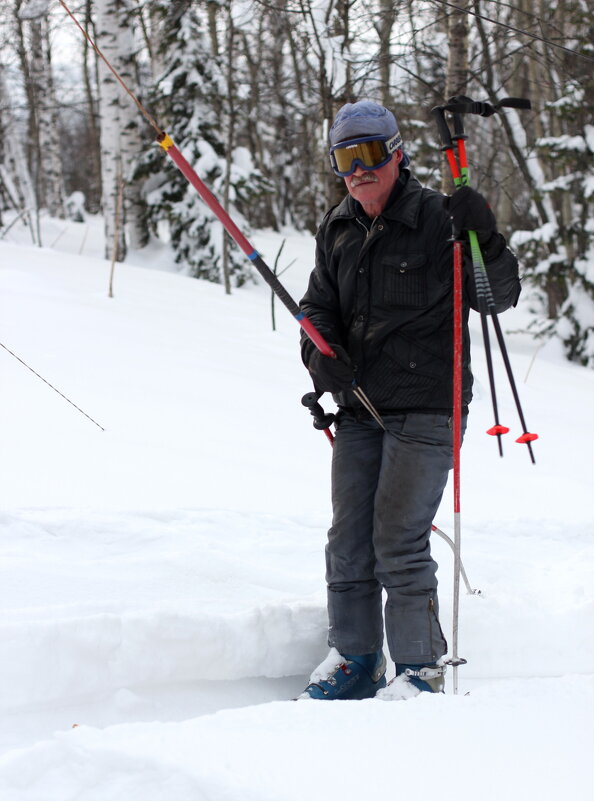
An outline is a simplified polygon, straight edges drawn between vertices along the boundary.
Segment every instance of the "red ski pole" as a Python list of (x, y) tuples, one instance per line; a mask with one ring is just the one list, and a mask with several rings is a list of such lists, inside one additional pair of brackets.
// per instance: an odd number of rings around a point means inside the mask
[[(240, 230), (216, 198), (200, 178), (176, 146), (172, 139), (157, 123), (131, 90), (88, 33), (78, 21), (64, 0), (58, 0), (67, 13), (78, 27), (82, 34), (111, 72), (157, 134), (157, 141), (188, 181), (198, 192), (202, 199), (220, 221), (230, 236), (244, 252), (272, 290), (295, 318), (305, 333), (323, 355), (333, 358), (337, 358), (333, 349), (313, 323), (308, 319), (275, 275)], [(363, 390), (353, 381), (352, 391), (362, 404), (383, 428), (383, 422), (381, 417)]]
[(160, 131), (157, 140), (160, 145), (189, 182), (198, 192), (201, 198), (221, 222), (229, 234), (256, 268), (260, 274), (301, 326), (313, 343), (324, 355), (336, 358), (334, 351), (314, 325), (304, 314), (279, 280), (266, 264), (203, 181), (199, 177), (168, 135), (164, 131)]
[(454, 573), (453, 606), (452, 655), (448, 662), (453, 668), (453, 693), (458, 694), (458, 678), (457, 669), (467, 661), (458, 655), (458, 630), (461, 560), (461, 521), (460, 517), (461, 477), (461, 419), (462, 397), (463, 333), (462, 273), (463, 265), (463, 243), (456, 240), (453, 245), (453, 388), (453, 419), (452, 423), (453, 447), (454, 522)]

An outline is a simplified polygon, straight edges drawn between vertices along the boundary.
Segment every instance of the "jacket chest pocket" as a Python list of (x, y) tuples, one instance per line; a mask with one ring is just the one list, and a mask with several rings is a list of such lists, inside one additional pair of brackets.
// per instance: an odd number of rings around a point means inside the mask
[(421, 308), (427, 305), (428, 301), (427, 270), (426, 271), (427, 258), (425, 254), (409, 254), (392, 255), (389, 259), (384, 259), (381, 264), (381, 300), (382, 304), (391, 307)]

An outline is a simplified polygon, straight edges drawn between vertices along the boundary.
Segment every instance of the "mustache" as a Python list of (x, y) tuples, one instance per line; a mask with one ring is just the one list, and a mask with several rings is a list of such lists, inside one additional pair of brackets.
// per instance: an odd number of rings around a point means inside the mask
[(355, 187), (361, 184), (377, 182), (378, 180), (377, 176), (372, 173), (374, 172), (369, 172), (361, 176), (357, 176), (353, 175), (351, 179), (351, 186)]

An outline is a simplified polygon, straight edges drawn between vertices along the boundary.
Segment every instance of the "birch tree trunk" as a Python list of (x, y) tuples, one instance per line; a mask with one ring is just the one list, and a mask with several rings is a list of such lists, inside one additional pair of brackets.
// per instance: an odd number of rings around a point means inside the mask
[(15, 7), (16, 14), (17, 46), (23, 72), (29, 111), (30, 162), (34, 173), (38, 207), (46, 207), (50, 215), (61, 218), (65, 217), (65, 193), (58, 127), (57, 105), (53, 79), (50, 43), (49, 11), (47, 0), (17, 0)]
[[(86, 103), (90, 145), (89, 156), (92, 166), (91, 172), (96, 190), (96, 196), (101, 197), (101, 168), (100, 135), (98, 124), (98, 106), (93, 90), (93, 76), (97, 69), (96, 56), (87, 39), (82, 38), (82, 66)], [(95, 34), (92, 30), (92, 0), (86, 0), (84, 26), (88, 34), (95, 38)], [(96, 212), (98, 209), (91, 206), (88, 211)]]
[(15, 18), (14, 22), (16, 43), (16, 51), (19, 58), (28, 108), (27, 137), (25, 145), (27, 160), (32, 178), (37, 172), (37, 165), (39, 161), (38, 145), (37, 122), (35, 112), (36, 104), (32, 86), (29, 65), (28, 50), (24, 28), (25, 23), (20, 19), (21, 7), (21, 0), (15, 0)]
[(53, 83), (49, 37), (49, 23), (48, 16), (30, 22), (31, 61), (30, 71), (34, 94), (36, 99), (37, 125), (39, 140), (41, 205), (47, 208), (51, 217), (65, 218), (65, 194), (59, 136), (56, 97)]
[[(132, 179), (138, 155), (143, 149), (143, 137), (141, 131), (142, 118), (135, 103), (120, 88), (119, 103), (120, 153), (122, 168), (122, 178), (124, 182), (124, 200), (123, 217), (129, 247), (136, 250), (144, 247), (149, 242), (149, 235), (144, 204), (141, 194), (141, 183)], [(126, 0), (118, 17), (119, 31), (119, 73), (124, 81), (133, 91), (137, 91), (136, 82), (136, 48), (133, 35), (136, 13), (136, 9)]]
[[(229, 211), (232, 166), (236, 119), (234, 72), (234, 48), (235, 32), (231, 0), (228, 0), (226, 12), (227, 25), (226, 58), (227, 56), (226, 73), (227, 103), (226, 114), (227, 119), (226, 158), (224, 180), (223, 203), (225, 210)], [(229, 235), (222, 229), (223, 242), (222, 257), (222, 264), (223, 282), (226, 294), (231, 294), (230, 268), (229, 264), (230, 258), (229, 250), (230, 246)]]
[[(100, 58), (99, 71), (102, 205), (105, 222), (105, 257), (112, 258), (114, 240), (117, 236), (116, 260), (123, 261), (126, 255), (126, 231), (132, 248), (142, 248), (148, 242), (148, 231), (145, 221), (144, 209), (137, 185), (132, 180), (135, 159), (142, 147), (138, 109)], [(131, 28), (131, 9), (127, 0), (96, 0), (96, 32), (98, 45), (107, 59), (132, 91), (136, 90), (134, 63), (134, 46)], [(117, 230), (115, 225), (118, 188), (118, 170), (121, 170), (125, 183), (124, 223)]]
[(452, 96), (466, 93), (468, 81), (468, 38), (469, 34), (468, 23), (468, 16), (466, 12), (469, 8), (470, 0), (458, 0), (456, 5), (461, 10), (449, 11), (447, 18), (448, 52), (445, 95), (447, 99)]
[(4, 67), (0, 64), (0, 128), (2, 135), (0, 142), (0, 181), (3, 187), (4, 193), (17, 211), (23, 212), (30, 226), (33, 242), (39, 244), (33, 222), (33, 217), (36, 211), (36, 197), (33, 183), (28, 169), (26, 156), (11, 108), (12, 104), (8, 85), (5, 75)]
[(393, 28), (396, 21), (397, 9), (395, 0), (380, 0), (380, 9), (379, 20), (375, 25), (378, 36), (379, 44), (379, 71), (382, 101), (382, 105), (390, 110), (394, 111), (394, 100), (391, 90), (391, 37)]
[[(446, 100), (455, 95), (466, 95), (468, 80), (468, 15), (464, 11), (468, 9), (470, 0), (459, 0), (458, 5), (460, 11), (448, 11), (447, 20), (448, 52), (445, 94)], [(442, 171), (442, 179), (441, 186), (442, 192), (447, 194), (452, 192), (454, 187), (452, 179), (448, 169), (443, 166)]]
[[(121, 169), (120, 136), (120, 86), (107, 66), (100, 60), (98, 66), (99, 82), (102, 202), (105, 237), (105, 258), (110, 258), (114, 252), (116, 261), (123, 261), (126, 254), (125, 238), (122, 225), (116, 237), (116, 216), (118, 185), (118, 174)], [(121, 4), (120, 0), (96, 0), (96, 20), (95, 24), (97, 44), (111, 64), (117, 69), (120, 50), (118, 16)]]
[[(318, 8), (312, 0), (299, 0), (303, 13), (309, 20), (312, 34), (310, 45), (313, 54), (318, 63), (316, 91), (320, 110), (320, 115), (325, 130), (331, 125), (338, 107), (345, 102), (344, 97), (336, 98), (336, 88), (333, 82), (333, 58), (329, 57), (328, 46), (328, 32), (329, 16), (334, 8), (332, 3), (327, 4), (326, 13), (322, 16), (322, 9)], [(342, 180), (337, 181), (336, 176), (326, 167), (322, 174), (326, 206), (337, 205), (344, 195), (344, 184)], [(327, 144), (323, 135), (320, 149), (320, 155), (324, 154), (323, 164), (327, 164), (325, 151)], [(316, 166), (322, 172), (322, 158)]]

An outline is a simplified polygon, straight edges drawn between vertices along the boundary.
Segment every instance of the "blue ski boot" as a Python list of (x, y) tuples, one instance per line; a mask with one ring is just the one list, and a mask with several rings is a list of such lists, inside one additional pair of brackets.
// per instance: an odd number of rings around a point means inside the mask
[(386, 687), (385, 673), (386, 669), (386, 660), (382, 651), (364, 655), (342, 655), (333, 647), (328, 656), (311, 675), (310, 682), (301, 695), (300, 699), (309, 698), (319, 700), (360, 700), (374, 697), (379, 689)]
[(424, 692), (435, 693), (444, 693), (446, 666), (435, 663), (426, 665), (396, 664), (396, 675), (385, 688), (376, 696), (381, 700), (405, 700), (416, 696)]

